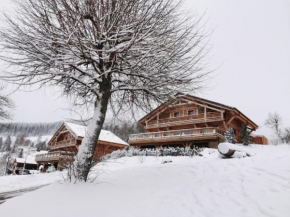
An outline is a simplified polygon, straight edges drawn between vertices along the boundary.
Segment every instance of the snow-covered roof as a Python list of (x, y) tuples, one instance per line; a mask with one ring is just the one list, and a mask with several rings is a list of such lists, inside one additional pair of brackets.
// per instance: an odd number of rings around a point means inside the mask
[(74, 134), (75, 137), (85, 137), (86, 130), (86, 126), (84, 126), (72, 123), (65, 122), (64, 124), (67, 129), (68, 130), (73, 134)]
[[(110, 142), (113, 143), (120, 144), (128, 146), (129, 144), (124, 141), (120, 138), (111, 132), (107, 130), (101, 130), (101, 132), (99, 138), (100, 141)], [(67, 129), (76, 137), (85, 137), (87, 127), (85, 126), (72, 123), (65, 122), (64, 124)]]
[[(27, 156), (26, 163), (27, 164), (37, 164), (37, 162), (35, 162), (34, 158), (28, 157)], [(25, 162), (25, 158), (17, 158), (15, 159), (17, 163), (24, 163)]]

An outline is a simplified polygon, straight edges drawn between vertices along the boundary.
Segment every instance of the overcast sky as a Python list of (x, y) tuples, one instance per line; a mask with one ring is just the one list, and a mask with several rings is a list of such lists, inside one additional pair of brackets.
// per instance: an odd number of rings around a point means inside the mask
[[(211, 81), (205, 91), (196, 95), (201, 97), (236, 107), (258, 124), (262, 126), (269, 113), (275, 111), (282, 115), (284, 126), (290, 126), (290, 16), (290, 0), (245, 0), (241, 1), (225, 0), (185, 0), (185, 7), (195, 13), (203, 14), (205, 12), (206, 29), (210, 31), (214, 30), (210, 40), (210, 44), (212, 48), (207, 60), (209, 69), (217, 69), (212, 75)], [(38, 122), (55, 121), (62, 120), (73, 115), (67, 111), (68, 105), (64, 99), (58, 98), (58, 94), (47, 89), (29, 93), (25, 92), (17, 92), (12, 94), (12, 98), (15, 102), (17, 106), (15, 113), (15, 121)], [(10, 10), (11, 0), (1, 0), (0, 6), (1, 10)]]

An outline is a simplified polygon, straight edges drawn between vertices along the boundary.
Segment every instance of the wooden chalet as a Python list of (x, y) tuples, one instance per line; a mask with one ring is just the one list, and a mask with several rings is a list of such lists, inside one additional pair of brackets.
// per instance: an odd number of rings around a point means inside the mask
[(36, 170), (37, 168), (37, 162), (33, 159), (30, 157), (26, 159), (24, 158), (15, 158), (12, 164), (13, 169), (14, 167), (17, 168), (21, 168), (25, 167), (25, 169), (32, 170)]
[(224, 132), (231, 126), (234, 130), (236, 139), (240, 143), (239, 135), (243, 124), (246, 124), (251, 131), (255, 131), (259, 126), (251, 120), (236, 108), (219, 103), (197, 97), (189, 95), (183, 95), (181, 94), (176, 96), (176, 98), (158, 107), (139, 121), (141, 125), (143, 125), (147, 132), (146, 133), (130, 135), (129, 140), (130, 146), (144, 148), (167, 146), (174, 146), (187, 147), (196, 145), (197, 146), (216, 148), (220, 142), (224, 141)]
[[(86, 133), (86, 126), (70, 123), (65, 122), (54, 135), (49, 142), (50, 151), (46, 154), (37, 154), (35, 160), (38, 165), (44, 165), (44, 171), (47, 169), (48, 165), (52, 165), (59, 170), (61, 170), (66, 167), (66, 164), (73, 161), (74, 157), (77, 153), (83, 139)], [(100, 134), (99, 139), (96, 150), (94, 154), (95, 160), (99, 160), (103, 156), (114, 151), (119, 149), (123, 149), (129, 145), (127, 143), (115, 135), (111, 132), (106, 130), (102, 130)]]

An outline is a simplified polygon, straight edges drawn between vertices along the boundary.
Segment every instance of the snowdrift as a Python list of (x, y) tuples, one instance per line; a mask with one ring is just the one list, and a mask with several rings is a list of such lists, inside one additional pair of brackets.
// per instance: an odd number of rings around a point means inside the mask
[(239, 152), (239, 156), (251, 156), (256, 155), (253, 152), (245, 148), (240, 146), (241, 145), (237, 145), (229, 143), (221, 143), (218, 145), (218, 149), (219, 153), (227, 157), (231, 157), (236, 153), (234, 152)]

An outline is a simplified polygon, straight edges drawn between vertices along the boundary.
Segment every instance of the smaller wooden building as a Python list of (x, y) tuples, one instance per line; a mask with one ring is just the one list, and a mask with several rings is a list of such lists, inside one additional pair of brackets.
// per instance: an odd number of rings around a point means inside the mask
[(37, 168), (37, 162), (33, 159), (30, 157), (26, 158), (28, 159), (22, 158), (15, 158), (15, 160), (14, 160), (12, 165), (14, 166), (12, 167), (19, 168), (23, 168), (25, 163), (25, 169), (32, 170), (36, 170)]
[[(86, 134), (86, 126), (65, 122), (58, 130), (51, 139), (48, 144), (50, 148), (49, 153), (45, 154), (38, 154), (35, 159), (38, 165), (44, 165), (44, 172), (49, 166), (53, 165), (56, 169), (61, 170), (65, 168), (67, 164), (73, 161), (74, 157), (77, 153), (82, 141)], [(106, 130), (101, 130), (98, 143), (94, 155), (95, 160), (97, 161), (103, 156), (117, 150), (126, 148), (129, 144), (127, 143), (111, 132)]]
[(268, 139), (263, 135), (252, 135), (252, 143), (255, 144), (268, 145)]

